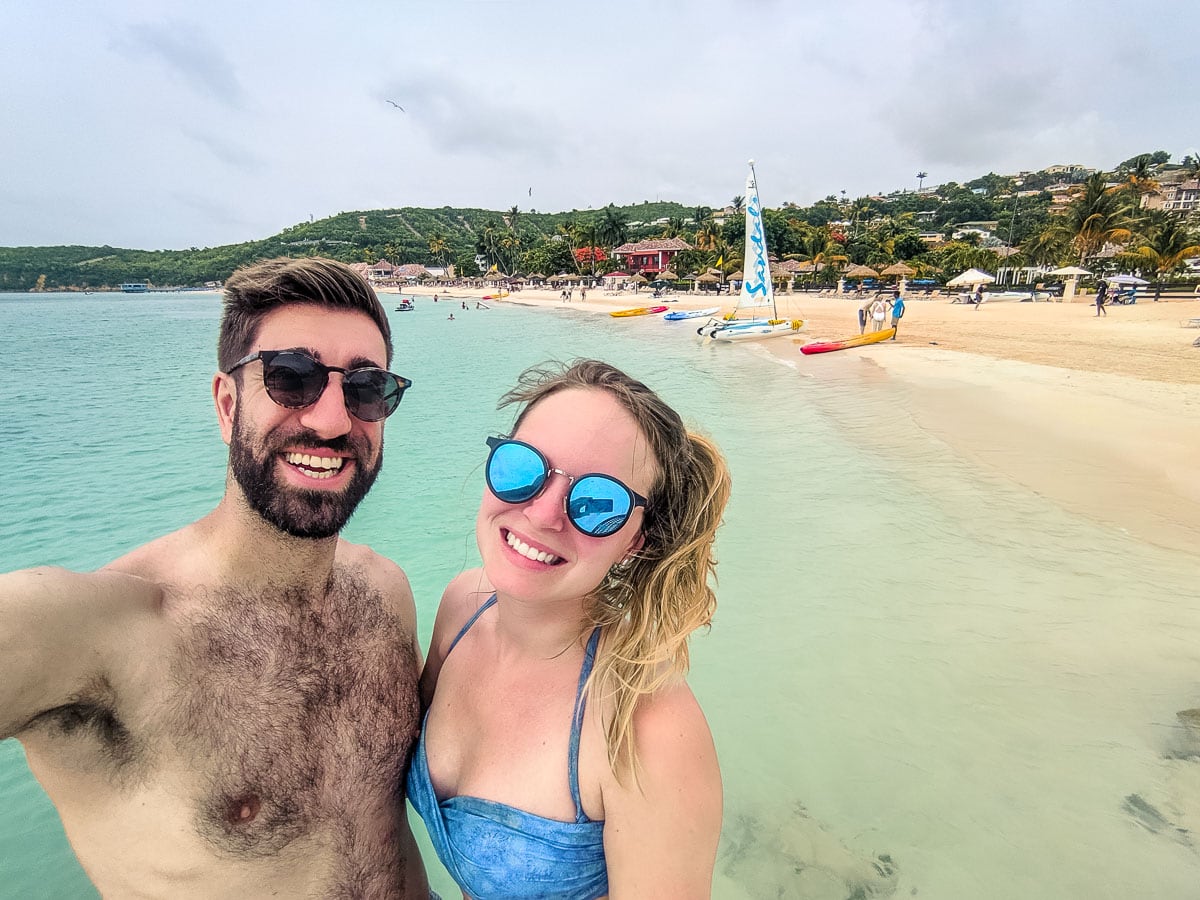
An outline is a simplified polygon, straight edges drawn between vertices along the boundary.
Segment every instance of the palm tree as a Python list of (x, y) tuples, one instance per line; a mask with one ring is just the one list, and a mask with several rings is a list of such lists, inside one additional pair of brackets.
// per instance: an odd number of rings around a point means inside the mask
[(494, 220), (490, 219), (485, 222), (479, 233), (476, 244), (476, 251), (485, 257), (489, 266), (497, 265), (500, 261), (500, 243), (503, 235), (499, 226)]
[(718, 241), (721, 237), (721, 229), (710, 215), (708, 219), (700, 225), (698, 227), (695, 234), (695, 240), (697, 249), (709, 251), (714, 249)]
[(737, 195), (730, 201), (735, 214), (739, 214), (744, 211), (745, 203), (745, 199), (743, 195)]
[(1115, 189), (1109, 190), (1103, 174), (1097, 173), (1087, 179), (1084, 185), (1084, 192), (1051, 224), (1050, 229), (1059, 232), (1068, 237), (1078, 263), (1082, 265), (1086, 259), (1100, 251), (1107, 243), (1126, 240), (1131, 237), (1130, 219), (1124, 199)]
[(683, 221), (681, 217), (669, 217), (663, 228), (661, 238), (668, 238), (677, 237), (683, 229)]
[(1070, 243), (1065, 231), (1049, 228), (1041, 232), (1031, 234), (1020, 247), (1021, 255), (1032, 265), (1055, 265), (1070, 261)]
[(517, 223), (521, 215), (518, 206), (513, 205), (504, 216), (509, 231), (515, 234), (517, 230)]
[(1136, 202), (1140, 202), (1141, 196), (1159, 189), (1159, 182), (1153, 178), (1153, 171), (1152, 156), (1148, 154), (1142, 154), (1134, 159), (1133, 164), (1126, 172), (1128, 190), (1132, 192)]
[(1160, 278), (1182, 268), (1186, 259), (1200, 255), (1200, 245), (1173, 217), (1162, 220), (1151, 229), (1146, 242), (1132, 252), (1153, 266)]
[(628, 239), (628, 226), (623, 213), (617, 209), (610, 203), (605, 209), (598, 230), (600, 240), (612, 248), (625, 243)]
[(438, 231), (433, 233), (429, 238), (428, 245), (431, 256), (445, 266), (449, 248), (445, 236), (442, 232)]
[(571, 217), (559, 223), (556, 227), (556, 232), (561, 238), (567, 242), (572, 262), (576, 269), (577, 273), (579, 272), (579, 262), (575, 252), (578, 245), (578, 233), (579, 227), (576, 221)]
[(923, 181), (928, 175), (928, 173), (924, 171), (919, 171), (916, 176), (918, 179), (918, 193), (922, 191)]
[(582, 250), (587, 249), (586, 258), (590, 274), (595, 275), (596, 252), (599, 230), (598, 224), (594, 220), (583, 224), (571, 224), (572, 258), (578, 273), (583, 274)]
[(800, 259), (812, 263), (811, 281), (815, 283), (818, 270), (830, 266), (839, 267), (848, 262), (849, 258), (845, 255), (841, 244), (833, 239), (828, 227), (811, 228), (800, 236), (801, 251), (799, 255)]

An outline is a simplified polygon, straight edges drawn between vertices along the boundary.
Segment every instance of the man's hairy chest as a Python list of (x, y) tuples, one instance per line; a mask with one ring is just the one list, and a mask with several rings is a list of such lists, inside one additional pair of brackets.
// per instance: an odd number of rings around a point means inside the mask
[(272, 856), (299, 837), (316, 834), (355, 869), (366, 872), (390, 869), (388, 859), (356, 859), (368, 851), (387, 857), (389, 850), (379, 834), (392, 834), (403, 816), (403, 771), (418, 727), (417, 660), (413, 635), (377, 589), (358, 578), (342, 574), (325, 597), (316, 600), (284, 591), (268, 597), (211, 591), (174, 627), (175, 645), (157, 658), (153, 647), (135, 648), (149, 659), (111, 679), (100, 678), (74, 702), (50, 714), (46, 736), (72, 747), (76, 759), (93, 755), (97, 775), (120, 794), (171, 774), (187, 794), (188, 815), (196, 835), (217, 853), (253, 859)]

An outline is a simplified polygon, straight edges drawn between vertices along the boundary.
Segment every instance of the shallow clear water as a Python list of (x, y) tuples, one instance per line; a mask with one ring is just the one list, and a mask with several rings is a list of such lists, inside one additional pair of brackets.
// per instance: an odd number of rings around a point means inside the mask
[[(726, 788), (726, 825), (715, 897), (847, 897), (860, 885), (926, 898), (1195, 897), (1200, 879), (1200, 840), (1130, 814), (1126, 798), (1136, 794), (1174, 825), (1197, 827), (1200, 761), (1169, 757), (1181, 738), (1174, 712), (1200, 705), (1200, 605), (1195, 592), (1198, 556), (1163, 550), (1075, 517), (954, 455), (906, 416), (902, 386), (868, 376), (849, 353), (783, 364), (752, 348), (699, 344), (690, 325), (499, 305), (487, 311), (422, 300), (414, 312), (393, 314), (397, 370), (416, 382), (388, 426), (385, 470), (345, 533), (404, 565), (415, 588), (423, 643), (443, 584), (474, 560), (473, 515), (482, 486), (483, 437), (510, 424), (494, 403), (523, 367), (545, 359), (599, 355), (645, 380), (720, 442), (730, 459), (736, 486), (720, 541), (719, 609), (712, 631), (695, 637), (691, 681), (715, 732)], [(10, 461), (0, 499), (0, 570), (49, 563), (87, 570), (207, 512), (221, 495), (225, 456), (210, 402), (219, 302), (215, 294), (0, 296), (0, 326), (9, 376), (0, 403)], [(0, 897), (94, 897), (65, 843), (56, 816), (25, 767), (19, 744), (0, 743)], [(430, 856), (434, 887), (454, 896)]]

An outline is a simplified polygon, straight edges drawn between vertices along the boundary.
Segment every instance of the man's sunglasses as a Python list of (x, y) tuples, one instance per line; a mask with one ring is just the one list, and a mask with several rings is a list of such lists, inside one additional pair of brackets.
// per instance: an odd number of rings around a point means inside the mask
[(262, 360), (264, 384), (268, 395), (278, 405), (292, 409), (305, 408), (317, 402), (327, 386), (330, 371), (343, 374), (342, 390), (346, 409), (360, 420), (374, 422), (383, 420), (395, 411), (406, 389), (412, 385), (411, 380), (376, 367), (364, 367), (349, 369), (324, 365), (305, 352), (294, 350), (262, 350), (247, 356), (228, 369), (227, 374), (255, 360)]
[(597, 473), (574, 476), (551, 466), (539, 450), (521, 441), (490, 436), (487, 441), (490, 452), (484, 471), (488, 488), (501, 501), (513, 504), (528, 502), (543, 491), (553, 472), (568, 479), (570, 487), (564, 501), (564, 512), (573, 526), (585, 535), (596, 537), (612, 535), (623, 527), (636, 507), (646, 507), (647, 500), (613, 477)]

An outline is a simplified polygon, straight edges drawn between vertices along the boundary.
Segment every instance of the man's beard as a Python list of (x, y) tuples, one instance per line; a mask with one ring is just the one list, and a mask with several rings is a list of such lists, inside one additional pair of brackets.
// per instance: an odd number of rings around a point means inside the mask
[[(383, 454), (382, 441), (375, 465), (368, 470), (364, 461), (368, 449), (362, 440), (353, 442), (346, 436), (331, 440), (318, 439), (310, 430), (302, 429), (285, 437), (270, 433), (259, 445), (243, 421), (239, 407), (234, 413), (229, 462), (230, 468), (249, 504), (264, 520), (289, 535), (300, 538), (323, 539), (338, 534), (372, 486), (381, 468)], [(340, 492), (321, 490), (307, 491), (282, 482), (275, 472), (279, 454), (292, 447), (303, 447), (309, 450), (324, 448), (339, 454), (348, 454), (354, 459), (354, 470), (349, 484)]]

